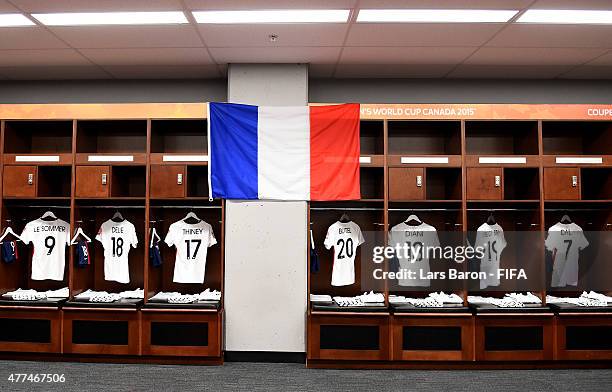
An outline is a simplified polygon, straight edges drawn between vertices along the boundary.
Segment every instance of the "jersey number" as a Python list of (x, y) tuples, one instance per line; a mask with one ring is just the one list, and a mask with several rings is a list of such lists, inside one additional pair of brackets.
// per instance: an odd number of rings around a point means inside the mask
[[(417, 257), (416, 257), (414, 261), (422, 261), (423, 259), (424, 244), (422, 242), (418, 242), (418, 241), (412, 243), (408, 241), (406, 243), (410, 252), (414, 251)], [(412, 257), (412, 253), (409, 257), (409, 260), (411, 260), (413, 256)]]
[(352, 258), (354, 254), (353, 239), (349, 238), (345, 240), (343, 239), (338, 239), (337, 244), (337, 246), (340, 246), (340, 250), (338, 253), (337, 259), (344, 259), (345, 257)]
[(111, 237), (112, 243), (113, 258), (114, 257), (121, 257), (123, 253), (123, 246), (124, 242), (123, 238), (119, 237)]
[(564, 240), (564, 244), (565, 242), (567, 245), (566, 251), (565, 254), (565, 259), (567, 260), (570, 249), (572, 245), (573, 240)]
[(496, 242), (498, 241), (489, 241), (488, 243), (487, 241), (488, 251), (488, 261), (491, 261), (492, 259), (492, 253), (498, 254), (496, 247)]
[[(198, 239), (194, 240), (185, 240), (186, 245), (187, 259), (196, 259), (197, 255), (198, 252), (201, 245), (202, 240)], [(191, 255), (191, 243), (195, 244), (193, 255)]]
[(49, 236), (45, 238), (45, 247), (48, 249), (47, 254), (47, 255), (51, 255), (52, 252), (55, 246), (55, 238), (51, 236)]

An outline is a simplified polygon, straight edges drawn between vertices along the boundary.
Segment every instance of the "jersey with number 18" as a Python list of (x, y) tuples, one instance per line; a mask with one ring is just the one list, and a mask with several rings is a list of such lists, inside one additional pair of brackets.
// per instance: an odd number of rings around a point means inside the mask
[(110, 281), (116, 281), (120, 283), (129, 283), (129, 256), (130, 246), (136, 249), (138, 242), (135, 228), (132, 223), (126, 220), (119, 222), (108, 220), (101, 225), (96, 238), (102, 245), (104, 249), (104, 272), (105, 280)]

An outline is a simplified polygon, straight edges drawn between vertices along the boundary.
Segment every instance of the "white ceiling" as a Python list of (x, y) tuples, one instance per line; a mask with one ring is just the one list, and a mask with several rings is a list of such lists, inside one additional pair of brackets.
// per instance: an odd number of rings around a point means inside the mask
[[(612, 25), (523, 25), (510, 23), (468, 24), (355, 24), (356, 10), (363, 8), (463, 8), (486, 9), (612, 9), (612, 0), (269, 0), (265, 1), (223, 0), (0, 0), (0, 13), (88, 12), (113, 11), (156, 11), (183, 10), (190, 19), (190, 24), (166, 26), (138, 26), (30, 27), (0, 28), (0, 79), (215, 78), (225, 76), (228, 63), (260, 62), (309, 63), (312, 77), (512, 78), (569, 78), (612, 79)], [(339, 8), (352, 10), (350, 23), (338, 24), (267, 25), (197, 25), (188, 13), (192, 10), (221, 9), (277, 9), (283, 8)], [(268, 37), (272, 34), (279, 36), (273, 44)]]

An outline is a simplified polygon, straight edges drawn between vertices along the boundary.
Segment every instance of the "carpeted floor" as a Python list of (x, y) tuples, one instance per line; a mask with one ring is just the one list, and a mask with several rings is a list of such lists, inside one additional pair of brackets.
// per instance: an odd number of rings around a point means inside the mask
[[(0, 361), (0, 391), (76, 391), (80, 392), (99, 391), (266, 391), (346, 391), (355, 392), (362, 391), (373, 392), (396, 391), (467, 391), (471, 392), (486, 391), (518, 391), (522, 392), (551, 391), (555, 392), (612, 391), (612, 370), (562, 370), (466, 371), (360, 370), (327, 370), (307, 369), (301, 364), (229, 363), (219, 367), (190, 366), (105, 364), (79, 363), (57, 363), (18, 361)], [(58, 384), (9, 383), (8, 378), (11, 373), (59, 373), (65, 375), (66, 383)]]

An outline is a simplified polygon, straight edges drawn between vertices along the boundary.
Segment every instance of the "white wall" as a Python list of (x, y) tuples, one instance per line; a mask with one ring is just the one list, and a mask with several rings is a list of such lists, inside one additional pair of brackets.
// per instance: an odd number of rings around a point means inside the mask
[[(227, 201), (225, 249), (225, 351), (236, 351), (305, 352), (305, 322), (307, 283), (307, 211), (305, 202), (247, 201)], [(308, 66), (291, 64), (273, 65), (241, 65), (230, 65), (228, 72), (228, 102), (270, 106), (298, 106), (307, 104), (308, 90)]]

